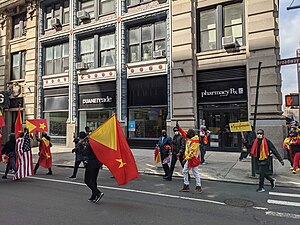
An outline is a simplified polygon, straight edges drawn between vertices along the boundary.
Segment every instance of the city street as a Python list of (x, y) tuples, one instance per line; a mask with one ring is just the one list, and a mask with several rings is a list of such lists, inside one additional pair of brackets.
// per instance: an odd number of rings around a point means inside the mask
[[(270, 186), (266, 186), (267, 193), (256, 193), (257, 185), (236, 184), (224, 182), (202, 180), (203, 194), (193, 194), (194, 180), (191, 181), (191, 193), (183, 193), (178, 191), (182, 186), (182, 178), (175, 178), (171, 181), (164, 181), (161, 176), (141, 175), (139, 179), (132, 181), (124, 187), (118, 187), (108, 170), (100, 171), (98, 182), (99, 187), (105, 194), (98, 204), (88, 202), (87, 200), (90, 196), (90, 192), (83, 182), (83, 169), (79, 169), (78, 179), (73, 181), (67, 178), (72, 172), (72, 168), (60, 167), (53, 167), (53, 176), (45, 176), (47, 170), (40, 168), (36, 176), (18, 181), (12, 181), (12, 176), (7, 180), (0, 179), (0, 197), (1, 203), (0, 212), (1, 224), (10, 225), (27, 224), (25, 225), (69, 224), (90, 225), (94, 224), (117, 225), (131, 225), (136, 224), (155, 225), (182, 224), (186, 225), (193, 224), (217, 224), (224, 225), (231, 224), (256, 225), (261, 224), (280, 225), (284, 224), (293, 225), (299, 224), (300, 214), (300, 189), (278, 187), (270, 192)], [(0, 164), (1, 177), (4, 170), (4, 165)]]

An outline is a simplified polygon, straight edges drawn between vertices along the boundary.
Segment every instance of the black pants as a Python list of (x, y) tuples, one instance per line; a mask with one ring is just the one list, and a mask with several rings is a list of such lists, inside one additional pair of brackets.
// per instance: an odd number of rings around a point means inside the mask
[(161, 154), (161, 160), (162, 164), (165, 174), (165, 176), (168, 176), (169, 174), (170, 169), (167, 163), (165, 164), (163, 164), (163, 160), (170, 155), (167, 153), (160, 152)]
[[(35, 175), (39, 167), (39, 161), (38, 161), (35, 166), (34, 171), (34, 173)], [(48, 168), (48, 172), (51, 173), (52, 173), (52, 169), (50, 168)]]
[(208, 145), (201, 144), (200, 147), (201, 159), (201, 163), (204, 163), (205, 161), (205, 157), (207, 146)]
[(75, 177), (76, 177), (79, 167), (82, 161), (75, 161), (74, 168), (72, 176)]
[(182, 162), (183, 162), (183, 157), (181, 154), (178, 158), (177, 156), (177, 154), (175, 153), (172, 154), (172, 159), (169, 171), (168, 178), (172, 178), (172, 173), (173, 175), (174, 170), (177, 160), (179, 157), (179, 161), (183, 169), (184, 166)]
[(257, 166), (259, 167), (259, 188), (263, 188), (264, 186), (264, 178), (265, 178), (271, 182), (272, 183), (274, 181), (269, 174), (267, 174), (269, 167), (269, 165), (267, 164), (265, 165), (261, 165)]
[(92, 193), (91, 199), (92, 198), (97, 198), (95, 197), (101, 193), (97, 187), (97, 178), (99, 173), (100, 165), (99, 167), (93, 166), (89, 166), (88, 163), (85, 167), (85, 174), (84, 181), (87, 186), (91, 189)]

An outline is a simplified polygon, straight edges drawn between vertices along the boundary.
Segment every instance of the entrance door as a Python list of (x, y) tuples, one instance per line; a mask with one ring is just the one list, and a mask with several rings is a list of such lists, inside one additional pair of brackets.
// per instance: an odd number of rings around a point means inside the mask
[(233, 122), (237, 122), (240, 118), (239, 117), (239, 109), (236, 110), (220, 110), (216, 111), (212, 110), (208, 110), (203, 112), (203, 119), (204, 117), (206, 127), (211, 131), (210, 142), (210, 150), (240, 151), (241, 145), (241, 138), (239, 133), (230, 133), (229, 123)]

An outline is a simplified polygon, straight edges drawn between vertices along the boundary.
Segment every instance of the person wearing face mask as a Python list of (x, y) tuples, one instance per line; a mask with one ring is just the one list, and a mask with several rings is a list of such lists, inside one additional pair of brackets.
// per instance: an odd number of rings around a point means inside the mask
[(169, 156), (171, 149), (172, 143), (172, 139), (169, 135), (168, 137), (166, 130), (162, 130), (161, 135), (161, 136), (159, 139), (158, 144), (160, 151), (162, 165), (165, 173), (166, 174), (162, 177), (166, 180), (172, 180), (167, 177), (169, 177), (170, 169), (168, 163), (163, 162), (165, 161), (165, 159)]
[(200, 141), (199, 137), (193, 129), (189, 129), (186, 133), (179, 125), (177, 121), (176, 126), (179, 131), (185, 139), (186, 141), (185, 151), (182, 164), (183, 162), (184, 168), (183, 166), (184, 185), (180, 192), (189, 192), (189, 170), (191, 169), (194, 175), (196, 183), (195, 193), (202, 193), (201, 180), (199, 171), (200, 159)]
[(265, 178), (270, 181), (272, 190), (275, 187), (276, 179), (274, 179), (267, 173), (268, 171), (270, 160), (271, 153), (273, 153), (276, 157), (281, 163), (283, 166), (284, 164), (283, 160), (273, 144), (268, 139), (264, 137), (264, 131), (260, 128), (257, 132), (257, 138), (255, 139), (251, 149), (251, 154), (257, 161), (259, 172), (259, 187), (256, 192), (265, 192), (264, 185), (264, 178)]
[(172, 156), (170, 168), (169, 172), (168, 177), (164, 178), (167, 180), (172, 180), (172, 176), (178, 157), (183, 168), (182, 160), (183, 162), (183, 155), (185, 148), (185, 140), (184, 138), (180, 133), (177, 127), (175, 127), (173, 128), (174, 134), (172, 144)]

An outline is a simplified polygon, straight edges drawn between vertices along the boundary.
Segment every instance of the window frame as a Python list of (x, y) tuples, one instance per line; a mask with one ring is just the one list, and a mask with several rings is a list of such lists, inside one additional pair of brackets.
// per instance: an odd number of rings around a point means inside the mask
[[(69, 53), (68, 51), (68, 55), (64, 55), (64, 47), (65, 45), (69, 45), (69, 42), (64, 42), (55, 45), (47, 46), (44, 47), (44, 56), (45, 54), (44, 61), (44, 70), (43, 75), (53, 75), (57, 74), (66, 73), (69, 69), (69, 60), (68, 63), (67, 69), (65, 69), (64, 64), (64, 60), (68, 59), (69, 57)], [(50, 49), (51, 49), (52, 53), (51, 52), (52, 56), (51, 59), (47, 60), (47, 50)], [(47, 73), (48, 68), (46, 64), (48, 63), (46, 62), (51, 62), (52, 69), (50, 66), (52, 73)], [(56, 58), (55, 55), (55, 48), (59, 48), (60, 53), (60, 57)], [(57, 66), (56, 68), (57, 63), (59, 63), (60, 70), (59, 72), (55, 72), (57, 71)], [(55, 61), (56, 60), (58, 61)]]
[(139, 2), (140, 3), (130, 4), (130, 1), (132, 0), (127, 0), (126, 3), (127, 7), (134, 7), (139, 5), (148, 3), (154, 1), (152, 0), (138, 0)]
[[(115, 10), (115, 0), (97, 0), (98, 8), (98, 13), (97, 11), (98, 17), (99, 17), (110, 14), (114, 12), (115, 12), (116, 8)], [(111, 2), (113, 5), (113, 9), (112, 11), (108, 11), (103, 13), (102, 11), (101, 13), (102, 9), (102, 5), (104, 1), (111, 1)]]
[[(222, 37), (224, 37), (225, 33), (225, 12), (224, 8), (228, 6), (231, 6), (240, 4), (241, 6), (241, 16), (242, 22), (240, 23), (242, 26), (242, 37), (242, 45), (238, 47), (245, 46), (245, 14), (244, 9), (245, 11), (244, 1), (236, 1), (238, 2), (223, 3), (216, 5), (197, 10), (197, 53), (204, 52), (219, 50), (223, 50), (222, 41)], [(201, 30), (202, 32), (200, 25), (200, 14), (203, 12), (211, 11), (209, 10), (215, 10), (216, 16), (216, 48), (214, 49), (202, 50), (201, 47)], [(237, 24), (233, 25), (234, 26)]]
[[(164, 38), (162, 37), (156, 38), (155, 31), (155, 25), (159, 23), (164, 23), (166, 28), (166, 20), (158, 20), (160, 21), (156, 21), (137, 26), (129, 27), (127, 30), (127, 46), (128, 50), (127, 61), (129, 63), (140, 62), (144, 61), (153, 60), (153, 52), (156, 51), (155, 48), (155, 44), (156, 42), (165, 41), (165, 49), (164, 49), (166, 52), (167, 44), (167, 38), (165, 34)], [(150, 40), (143, 40), (143, 35), (142, 33), (143, 27), (147, 27), (150, 25), (151, 27), (151, 33), (152, 39)], [(131, 30), (135, 30), (137, 29), (138, 31), (139, 39), (139, 43), (136, 42), (131, 44), (130, 41), (130, 32)], [(143, 45), (147, 44), (151, 43), (151, 48), (152, 50), (149, 59), (144, 59)], [(134, 61), (131, 60), (131, 47), (133, 47), (134, 46), (138, 46), (139, 53), (138, 55), (138, 59)]]
[[(70, 7), (69, 0), (58, 0), (60, 1), (56, 1), (50, 4), (48, 4), (43, 7), (44, 9), (43, 17), (44, 19), (44, 30), (49, 30), (53, 29), (51, 26), (51, 22), (50, 25), (49, 27), (48, 21), (49, 19), (49, 23), (53, 18), (58, 18), (61, 25), (61, 26), (65, 26), (70, 24)], [(65, 17), (66, 12), (68, 12), (69, 13), (68, 20), (66, 23), (64, 15)], [(55, 16), (55, 15), (56, 10), (60, 11), (58, 16)], [(51, 12), (47, 13), (47, 9), (51, 8)], [(64, 7), (66, 2), (68, 2), (68, 7)], [(54, 8), (58, 5), (59, 5), (59, 9), (57, 9)], [(48, 18), (48, 14), (50, 14), (49, 16)]]
[[(17, 52), (11, 53), (11, 64), (10, 75), (10, 79), (11, 81), (18, 80), (23, 80), (25, 79), (26, 71), (26, 51), (21, 51)], [(13, 61), (14, 56), (18, 56), (19, 58), (19, 60), (18, 65), (14, 66), (14, 59)], [(18, 77), (14, 78), (14, 67), (17, 67), (19, 69), (18, 73)]]
[[(26, 35), (27, 22), (26, 13), (23, 13), (16, 15), (12, 17), (12, 39), (19, 38)], [(20, 29), (19, 30), (16, 36), (15, 27), (15, 26), (16, 26)], [(20, 20), (16, 25), (15, 23), (15, 22), (18, 18)]]

